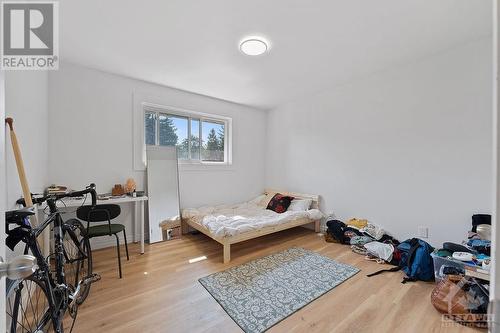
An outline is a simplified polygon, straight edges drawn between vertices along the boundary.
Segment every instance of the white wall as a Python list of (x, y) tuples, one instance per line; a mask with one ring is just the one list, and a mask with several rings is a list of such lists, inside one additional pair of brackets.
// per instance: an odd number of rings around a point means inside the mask
[(491, 212), (492, 174), (492, 128), (492, 85), (491, 81), (492, 61), (491, 39), (482, 39), (407, 65), (398, 67), (346, 85), (332, 88), (309, 97), (295, 100), (270, 112), (268, 126), (267, 165), (267, 185), (322, 195), (324, 212), (334, 211), (338, 218), (363, 217), (381, 225), (402, 240), (417, 235), (417, 226), (430, 226), (430, 243), (439, 246), (446, 240), (459, 242), (466, 238), (472, 213)]
[[(48, 75), (46, 71), (5, 71), (5, 104), (6, 116), (14, 118), (14, 126), (21, 150), (28, 182), (32, 193), (41, 193), (48, 184), (48, 92)], [(7, 208), (14, 208), (16, 199), (23, 197), (10, 140), (10, 136), (6, 141), (7, 145), (6, 154), (7, 186)]]
[[(266, 116), (265, 112), (236, 104), (140, 81), (98, 71), (67, 63), (62, 63), (59, 70), (49, 73), (49, 158), (49, 178), (51, 183), (65, 184), (75, 189), (80, 188), (91, 182), (96, 182), (99, 192), (109, 192), (114, 184), (124, 183), (127, 178), (132, 177), (136, 179), (139, 189), (143, 189), (145, 178), (144, 171), (133, 171), (133, 93), (138, 93), (157, 97), (167, 102), (169, 106), (232, 117), (233, 121), (233, 165), (226, 167), (185, 168), (181, 166), (180, 177), (181, 207), (189, 207), (209, 204), (232, 203), (248, 199), (260, 193), (264, 187), (264, 152), (266, 128)], [(122, 212), (123, 221), (129, 224), (131, 212), (126, 209)]]

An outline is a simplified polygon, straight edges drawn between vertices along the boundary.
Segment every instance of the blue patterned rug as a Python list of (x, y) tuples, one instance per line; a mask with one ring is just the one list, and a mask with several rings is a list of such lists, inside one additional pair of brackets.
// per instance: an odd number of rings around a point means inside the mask
[(355, 267), (337, 262), (329, 258), (301, 248), (293, 248), (258, 259), (199, 279), (199, 281), (238, 325), (247, 333), (263, 332), (306, 305), (356, 274), (360, 270)]

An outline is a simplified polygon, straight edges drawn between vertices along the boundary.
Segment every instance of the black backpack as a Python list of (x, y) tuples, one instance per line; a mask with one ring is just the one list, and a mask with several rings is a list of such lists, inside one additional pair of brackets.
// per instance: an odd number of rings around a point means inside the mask
[(333, 236), (338, 241), (343, 244), (350, 244), (350, 238), (346, 236), (345, 237), (345, 232), (350, 231), (354, 232), (357, 236), (362, 234), (356, 229), (350, 227), (341, 221), (337, 220), (331, 220), (326, 223), (328, 228), (327, 232)]

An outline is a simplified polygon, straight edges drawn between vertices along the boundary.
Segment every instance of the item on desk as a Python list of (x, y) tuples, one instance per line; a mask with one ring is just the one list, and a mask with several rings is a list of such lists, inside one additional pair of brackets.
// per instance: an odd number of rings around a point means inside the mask
[(137, 195), (135, 188), (132, 194), (132, 198), (133, 196), (134, 198), (138, 196)]
[(45, 189), (45, 193), (46, 195), (57, 194), (65, 194), (69, 192), (68, 187), (65, 186), (52, 184), (53, 185), (51, 185)]
[(99, 194), (97, 197), (98, 200), (109, 200), (111, 198), (111, 194), (110, 193), (107, 193), (103, 194)]
[(124, 189), (122, 185), (120, 184), (115, 184), (112, 190), (112, 196), (121, 196), (125, 194)]
[(136, 191), (136, 197), (140, 197), (144, 196), (145, 191), (144, 193), (144, 191)]
[(133, 178), (128, 178), (124, 187), (124, 192), (129, 194), (133, 193), (136, 189), (136, 183), (134, 179)]

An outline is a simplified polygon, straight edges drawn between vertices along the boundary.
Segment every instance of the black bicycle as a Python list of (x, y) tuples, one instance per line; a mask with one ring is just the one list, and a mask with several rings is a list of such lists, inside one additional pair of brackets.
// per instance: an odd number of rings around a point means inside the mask
[[(6, 213), (7, 244), (12, 250), (20, 242), (25, 243), (24, 254), (32, 254), (37, 260), (38, 269), (28, 278), (13, 281), (8, 279), (6, 308), (8, 331), (12, 333), (24, 332), (31, 333), (51, 332), (64, 333), (64, 326), (73, 328), (77, 313), (78, 307), (87, 297), (92, 283), (100, 279), (100, 275), (92, 273), (92, 255), (89, 241), (85, 234), (85, 229), (79, 220), (73, 219), (64, 222), (57, 208), (56, 201), (68, 197), (78, 197), (91, 195), (93, 208), (96, 204), (96, 197), (95, 186), (92, 184), (84, 190), (66, 194), (48, 195), (41, 198), (33, 198), (33, 204), (39, 204), (46, 202), (50, 212), (46, 220), (34, 228), (30, 223), (28, 217), (34, 214), (34, 210), (27, 208)], [(36, 238), (51, 224), (53, 228), (53, 247), (50, 255), (45, 259)], [(65, 319), (66, 312), (70, 316)]]

